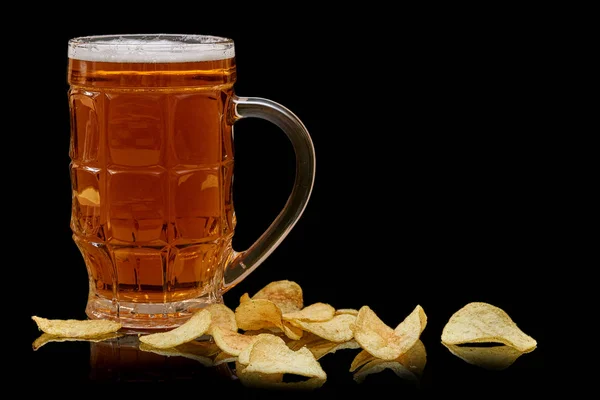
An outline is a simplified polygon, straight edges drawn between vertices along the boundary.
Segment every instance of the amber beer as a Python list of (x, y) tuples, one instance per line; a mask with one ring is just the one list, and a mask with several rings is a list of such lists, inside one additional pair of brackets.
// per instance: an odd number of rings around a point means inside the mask
[(225, 114), (226, 106), (233, 94), (233, 85), (236, 78), (235, 59), (219, 52), (202, 52), (179, 60), (176, 53), (166, 62), (133, 57), (129, 60), (127, 52), (120, 53), (116, 53), (107, 61), (95, 58), (93, 53), (69, 59), (68, 69), (69, 95), (72, 123), (70, 154), (72, 161), (70, 165), (73, 196), (71, 225), (76, 243), (84, 257), (96, 301), (88, 312), (100, 315), (113, 313), (111, 299), (118, 298), (121, 310), (130, 308), (130, 318), (146, 314), (136, 304), (182, 302), (208, 295), (232, 251), (231, 244), (235, 221), (232, 199), (233, 153), (231, 124)]
[[(234, 46), (231, 39), (199, 35), (167, 35), (94, 36), (70, 39), (68, 66), (69, 100), (71, 120), (70, 168), (72, 187), (72, 206), (71, 225), (74, 240), (81, 252), (89, 275), (89, 295), (86, 313), (91, 318), (118, 319), (127, 328), (161, 328), (178, 326), (197, 310), (211, 303), (222, 301), (222, 294), (242, 280), (268, 257), (286, 236), (300, 217), (310, 196), (314, 180), (314, 151), (308, 131), (297, 117), (283, 106), (266, 99), (235, 96), (233, 88), (236, 78)], [(295, 183), (287, 203), (266, 231), (246, 250), (237, 252), (231, 247), (236, 221), (232, 199), (233, 165), (233, 122), (244, 117), (264, 118), (278, 125), (292, 142), (296, 156)]]

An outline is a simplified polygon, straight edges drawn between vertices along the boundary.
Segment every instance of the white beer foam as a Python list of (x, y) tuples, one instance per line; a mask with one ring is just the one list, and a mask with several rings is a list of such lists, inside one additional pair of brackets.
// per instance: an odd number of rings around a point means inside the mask
[(105, 62), (121, 62), (142, 63), (212, 61), (233, 58), (235, 54), (233, 42), (227, 39), (210, 36), (186, 35), (152, 35), (150, 40), (140, 39), (140, 35), (124, 36), (93, 36), (73, 39), (69, 41), (68, 58), (86, 61)]

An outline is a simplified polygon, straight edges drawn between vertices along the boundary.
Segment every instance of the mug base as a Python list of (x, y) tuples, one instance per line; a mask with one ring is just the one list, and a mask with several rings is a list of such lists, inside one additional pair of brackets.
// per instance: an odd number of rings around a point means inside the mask
[(98, 297), (89, 299), (86, 309), (87, 316), (91, 319), (106, 319), (116, 321), (121, 323), (123, 327), (129, 330), (168, 329), (176, 328), (185, 322), (196, 312), (211, 304), (218, 303), (223, 303), (222, 297), (208, 296), (197, 298), (167, 303), (150, 303), (115, 301)]

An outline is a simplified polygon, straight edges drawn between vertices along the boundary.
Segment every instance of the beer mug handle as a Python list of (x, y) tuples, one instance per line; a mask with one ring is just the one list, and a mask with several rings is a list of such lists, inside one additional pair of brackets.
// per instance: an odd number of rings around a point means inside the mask
[(230, 115), (234, 122), (240, 119), (253, 117), (267, 120), (273, 123), (283, 130), (291, 142), (295, 153), (296, 161), (295, 181), (292, 190), (286, 203), (282, 210), (263, 234), (245, 251), (238, 252), (234, 251), (232, 262), (225, 268), (221, 293), (226, 292), (244, 279), (266, 259), (285, 238), (302, 215), (311, 194), (315, 176), (315, 152), (311, 138), (306, 128), (296, 115), (282, 105), (267, 99), (252, 97), (240, 97), (234, 96), (230, 105)]

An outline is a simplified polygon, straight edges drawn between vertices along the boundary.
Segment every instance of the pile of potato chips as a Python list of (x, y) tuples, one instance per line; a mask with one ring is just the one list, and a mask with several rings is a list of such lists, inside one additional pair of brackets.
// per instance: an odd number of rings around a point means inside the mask
[[(360, 349), (349, 368), (356, 382), (360, 383), (370, 374), (390, 369), (400, 377), (416, 381), (423, 371), (426, 361), (426, 351), (420, 337), (427, 324), (427, 317), (423, 308), (419, 305), (394, 328), (387, 325), (366, 305), (359, 309), (337, 309), (326, 303), (316, 303), (305, 306), (301, 287), (295, 282), (284, 280), (270, 283), (251, 297), (244, 293), (235, 311), (222, 304), (213, 304), (194, 314), (187, 322), (172, 330), (139, 336), (140, 349), (168, 356), (176, 355), (191, 358), (207, 366), (235, 363), (237, 376), (243, 384), (250, 387), (292, 389), (315, 389), (326, 383), (327, 375), (319, 361), (325, 355), (344, 349)], [(537, 344), (533, 339), (522, 332), (503, 310), (485, 303), (470, 303), (451, 317), (442, 333), (442, 343), (454, 354), (475, 365), (491, 357), (495, 362), (481, 363), (485, 367), (498, 369), (499, 360), (515, 360), (519, 355), (533, 350)], [(106, 320), (49, 320), (35, 316), (32, 317), (44, 334), (33, 343), (34, 350), (51, 341), (83, 340), (98, 341), (110, 339), (120, 335), (121, 324)], [(470, 350), (464, 344), (496, 341), (510, 350), (503, 352), (497, 347), (475, 347)], [(284, 381), (284, 376), (296, 375), (296, 382)]]

